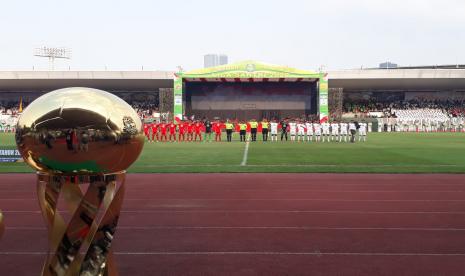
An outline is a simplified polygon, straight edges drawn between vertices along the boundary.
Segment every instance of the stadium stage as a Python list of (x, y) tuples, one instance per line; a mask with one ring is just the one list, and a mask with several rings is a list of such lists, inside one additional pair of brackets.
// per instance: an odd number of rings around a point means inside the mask
[(174, 83), (174, 114), (180, 118), (184, 115), (200, 118), (211, 118), (249, 120), (253, 118), (259, 120), (263, 118), (276, 119), (291, 117), (295, 118), (312, 115), (326, 121), (328, 114), (328, 79), (326, 74), (322, 72), (314, 72), (250, 61), (245, 61), (232, 64), (178, 73)]
[[(130, 174), (121, 218), (114, 243), (114, 251), (120, 275), (379, 275), (437, 275), (464, 275), (465, 213), (465, 175), (351, 174)], [(0, 180), (0, 205), (4, 211), (7, 228), (0, 247), (0, 268), (18, 275), (36, 275), (41, 269), (47, 237), (35, 194), (35, 174), (2, 174)]]

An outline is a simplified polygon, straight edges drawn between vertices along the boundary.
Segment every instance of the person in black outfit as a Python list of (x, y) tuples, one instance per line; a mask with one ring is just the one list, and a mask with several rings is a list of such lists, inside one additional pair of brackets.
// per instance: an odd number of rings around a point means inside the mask
[(72, 130), (68, 130), (66, 133), (65, 140), (66, 140), (67, 148), (68, 150), (73, 151), (74, 149), (72, 142), (73, 133)]
[(287, 120), (283, 120), (280, 122), (281, 128), (281, 140), (282, 142), (284, 137), (286, 141), (288, 140), (288, 136), (287, 131), (289, 126)]
[(53, 148), (53, 144), (52, 143), (55, 138), (50, 132), (47, 132), (45, 135), (45, 145), (46, 145), (48, 149), (52, 149)]
[(212, 123), (207, 119), (205, 119), (204, 122), (205, 131), (204, 138), (204, 142), (207, 142), (207, 138), (208, 138), (208, 142), (211, 142), (212, 125)]

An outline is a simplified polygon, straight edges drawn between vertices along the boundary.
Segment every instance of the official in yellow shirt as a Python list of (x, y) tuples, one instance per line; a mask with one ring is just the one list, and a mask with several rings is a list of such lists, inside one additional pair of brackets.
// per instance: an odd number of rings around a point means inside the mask
[(261, 123), (262, 131), (262, 138), (264, 142), (266, 142), (268, 138), (269, 124), (267, 120), (265, 119), (263, 119)]
[(251, 130), (250, 128), (251, 136), (251, 141), (254, 142), (256, 141), (256, 137), (258, 125), (258, 122), (254, 119), (252, 119), (249, 123)]
[(247, 124), (243, 122), (241, 122), (239, 123), (240, 135), (240, 141), (243, 142), (241, 141), (245, 142), (246, 140), (246, 134), (247, 128)]
[(227, 137), (227, 141), (230, 142), (232, 141), (232, 133), (234, 128), (234, 124), (231, 123), (229, 119), (228, 119), (225, 124), (225, 126)]

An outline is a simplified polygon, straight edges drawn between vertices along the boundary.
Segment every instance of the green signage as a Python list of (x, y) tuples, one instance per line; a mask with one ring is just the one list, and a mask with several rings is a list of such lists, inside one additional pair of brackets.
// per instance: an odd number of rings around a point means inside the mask
[(182, 101), (183, 93), (183, 84), (182, 86), (183, 81), (181, 77), (177, 77), (174, 82), (174, 115), (179, 118), (182, 119), (183, 111), (183, 99)]

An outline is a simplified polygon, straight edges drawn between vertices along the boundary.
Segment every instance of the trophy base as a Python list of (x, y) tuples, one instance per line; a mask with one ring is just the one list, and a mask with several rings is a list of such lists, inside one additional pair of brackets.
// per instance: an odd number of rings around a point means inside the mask
[[(109, 275), (113, 276), (118, 275), (110, 248), (116, 229), (124, 196), (125, 184), (125, 172), (109, 174), (81, 175), (66, 175), (45, 173), (39, 172), (38, 176), (37, 189), (40, 207), (48, 228), (49, 247), (46, 260), (42, 270), (42, 276), (89, 275)], [(64, 204), (66, 208), (58, 208), (59, 204)]]

